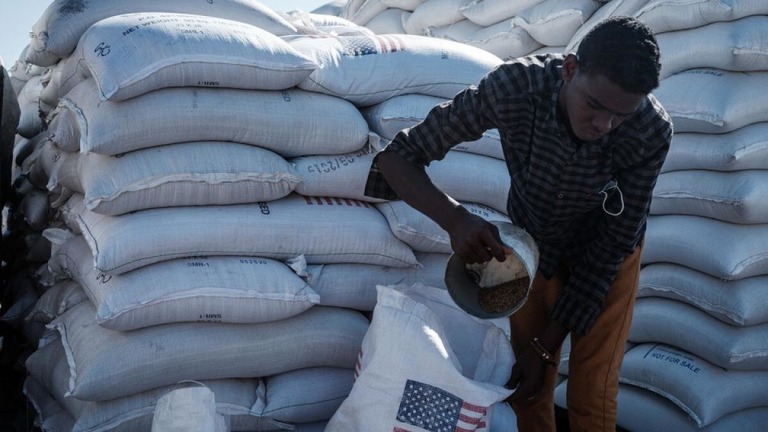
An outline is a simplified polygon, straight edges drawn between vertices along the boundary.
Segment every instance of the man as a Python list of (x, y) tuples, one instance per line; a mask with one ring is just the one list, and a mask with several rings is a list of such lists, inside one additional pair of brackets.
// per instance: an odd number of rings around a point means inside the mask
[(391, 144), (374, 159), (366, 186), (366, 195), (387, 199), (400, 198), (435, 221), (450, 234), (452, 250), (469, 263), (506, 258), (496, 227), (464, 209), (432, 183), (423, 168), (461, 142), (477, 140), (487, 129), (498, 129), (511, 180), (507, 209), (511, 220), (531, 234), (539, 246), (540, 260), (531, 295), (524, 306), (510, 317), (512, 343), (517, 359), (507, 386), (516, 389), (509, 399), (517, 415), (519, 431), (556, 431), (553, 393), (560, 348), (567, 335), (571, 336), (567, 403), (571, 431), (615, 431), (619, 368), (624, 354), (639, 276), (642, 243), (653, 189), (671, 141), (672, 125), (669, 116), (650, 92), (659, 85), (659, 53), (656, 39), (648, 27), (631, 17), (612, 17), (598, 24), (581, 42), (576, 54), (531, 56), (504, 63), (450, 101), (436, 106), (421, 123), (396, 135)]

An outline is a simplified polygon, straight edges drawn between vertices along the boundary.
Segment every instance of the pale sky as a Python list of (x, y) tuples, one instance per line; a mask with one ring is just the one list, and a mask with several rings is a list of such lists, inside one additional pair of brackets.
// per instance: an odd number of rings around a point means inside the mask
[[(39, 19), (43, 12), (51, 2), (51, 0), (0, 0), (0, 57), (6, 68), (10, 68), (19, 57), (22, 51), (29, 41), (29, 33), (34, 23)], [(281, 12), (296, 10), (310, 12), (333, 1), (327, 0), (258, 0), (264, 5)]]

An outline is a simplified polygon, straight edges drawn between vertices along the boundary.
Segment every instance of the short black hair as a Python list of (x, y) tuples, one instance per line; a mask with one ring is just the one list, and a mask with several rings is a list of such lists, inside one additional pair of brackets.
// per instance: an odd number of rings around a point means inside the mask
[(647, 26), (635, 18), (627, 16), (613, 16), (602, 21), (592, 28), (580, 43), (577, 51), (578, 63), (581, 72), (602, 74), (612, 82), (618, 85), (627, 92), (639, 94), (647, 94), (659, 86), (659, 74), (661, 69), (659, 47), (652, 30)]

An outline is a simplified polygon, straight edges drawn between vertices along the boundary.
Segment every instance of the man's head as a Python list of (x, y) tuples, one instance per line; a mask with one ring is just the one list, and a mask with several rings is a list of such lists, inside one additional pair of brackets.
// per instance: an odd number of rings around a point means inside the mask
[(633, 18), (625, 16), (617, 16), (606, 19), (595, 26), (580, 43), (577, 52), (577, 56), (581, 73), (591, 73), (603, 75), (629, 93), (647, 94), (659, 86), (660, 56), (657, 41), (650, 28)]
[(594, 27), (581, 42), (576, 54), (568, 54), (562, 66), (562, 76), (565, 82), (560, 95), (560, 110), (565, 115), (573, 133), (580, 139), (589, 141), (598, 139), (617, 127), (626, 119), (636, 112), (649, 93), (659, 85), (660, 62), (658, 45), (652, 31), (645, 25), (631, 17), (617, 16), (606, 19)]

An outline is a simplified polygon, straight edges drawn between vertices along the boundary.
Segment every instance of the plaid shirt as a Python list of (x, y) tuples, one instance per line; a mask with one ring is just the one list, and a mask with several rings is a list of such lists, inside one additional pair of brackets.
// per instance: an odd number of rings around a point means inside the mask
[[(384, 151), (395, 151), (416, 165), (427, 166), (432, 160), (441, 160), (452, 147), (460, 143), (479, 139), (486, 130), (498, 129), (511, 181), (507, 211), (513, 223), (527, 230), (537, 242), (540, 254), (538, 270), (549, 279), (562, 262), (570, 267), (570, 275), (563, 293), (551, 310), (551, 317), (579, 334), (584, 334), (590, 329), (600, 312), (608, 291), (624, 258), (634, 250), (643, 237), (653, 189), (671, 142), (672, 128), (670, 117), (654, 97), (649, 95), (636, 112), (606, 136), (596, 141), (580, 142), (572, 138), (557, 109), (558, 93), (563, 84), (559, 69), (564, 57), (560, 55), (528, 56), (502, 64), (481, 80), (479, 84), (459, 93), (454, 99), (434, 107), (423, 122), (398, 134)], [(374, 158), (365, 189), (365, 195), (390, 200), (398, 199), (379, 171)], [(617, 216), (610, 216), (604, 209), (617, 214), (623, 201), (623, 211)], [(603, 192), (611, 183), (619, 186)]]

